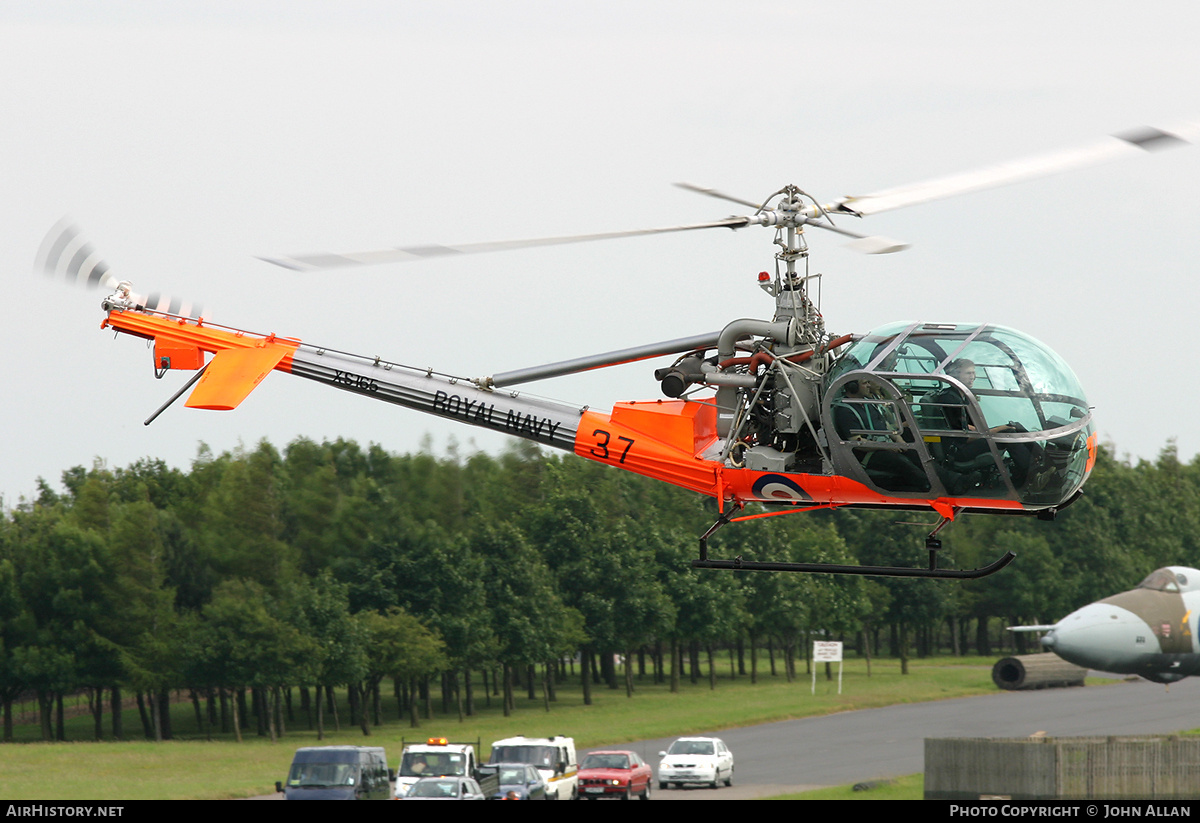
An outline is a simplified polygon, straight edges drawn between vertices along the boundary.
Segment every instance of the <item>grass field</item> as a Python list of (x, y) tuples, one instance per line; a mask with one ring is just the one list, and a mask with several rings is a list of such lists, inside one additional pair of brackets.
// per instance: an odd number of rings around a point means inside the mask
[[(996, 693), (990, 678), (991, 658), (936, 658), (910, 662), (910, 675), (901, 675), (898, 660), (874, 660), (869, 678), (863, 660), (846, 662), (841, 696), (837, 694), (837, 680), (828, 681), (819, 672), (814, 696), (806, 674), (789, 684), (783, 676), (760, 676), (758, 685), (751, 685), (748, 676), (730, 680), (728, 664), (712, 690), (706, 680), (693, 685), (685, 681), (678, 693), (647, 681), (636, 683), (636, 695), (628, 699), (623, 690), (593, 687), (593, 705), (584, 707), (577, 679), (559, 687), (558, 698), (547, 713), (541, 702), (519, 698), (516, 713), (505, 719), (495, 697), (488, 708), (477, 690), (478, 714), (460, 723), (456, 714), (433, 717), (415, 729), (397, 718), (395, 702), (385, 701), (385, 722), (366, 737), (356, 728), (330, 733), (320, 743), (300, 713), (277, 743), (249, 732), (239, 745), (229, 737), (206, 742), (197, 728), (190, 703), (175, 704), (172, 719), (176, 739), (168, 742), (91, 742), (91, 718), (86, 716), (68, 720), (68, 737), (75, 742), (37, 743), (38, 728), (19, 726), (20, 743), (0, 745), (0, 798), (56, 800), (213, 799), (251, 796), (272, 793), (275, 781), (284, 779), (294, 748), (311, 745), (381, 745), (388, 749), (389, 764), (396, 765), (402, 740), (442, 734), (457, 740), (482, 739), (485, 758), (489, 741), (516, 734), (531, 736), (565, 734), (574, 737), (580, 750), (604, 745), (724, 729), (765, 722), (911, 702)], [(141, 733), (136, 710), (125, 712), (126, 734)], [(881, 797), (883, 789), (859, 794)], [(343, 723), (349, 709), (340, 708)]]
[(896, 778), (892, 780), (878, 782), (856, 791), (854, 786), (847, 785), (778, 796), (763, 799), (780, 800), (881, 800), (889, 801), (902, 800), (922, 800), (924, 792), (924, 779), (922, 774), (915, 774)]

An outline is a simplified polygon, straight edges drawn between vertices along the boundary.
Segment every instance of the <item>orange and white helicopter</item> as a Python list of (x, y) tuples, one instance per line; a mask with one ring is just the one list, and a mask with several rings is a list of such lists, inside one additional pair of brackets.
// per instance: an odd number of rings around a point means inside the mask
[[(481, 377), (462, 377), (276, 336), (216, 325), (177, 302), (134, 294), (128, 281), (119, 281), (74, 227), (62, 222), (51, 230), (39, 248), (37, 267), (50, 274), (114, 291), (103, 300), (104, 328), (152, 341), (156, 377), (177, 369), (197, 372), (149, 421), (191, 388), (186, 407), (232, 411), (273, 370), (467, 424), (492, 429), (715, 497), (720, 517), (702, 537), (696, 567), (961, 579), (991, 575), (1013, 559), (1011, 552), (976, 570), (938, 567), (939, 531), (962, 513), (1029, 515), (1049, 519), (1077, 498), (1096, 460), (1097, 438), (1088, 402), (1070, 367), (1048, 347), (1021, 332), (994, 324), (899, 322), (856, 335), (829, 333), (811, 288), (805, 228), (811, 226), (849, 235), (855, 248), (868, 253), (898, 252), (904, 244), (877, 236), (864, 237), (833, 224), (833, 217), (858, 217), (1105, 161), (1129, 153), (1184, 145), (1200, 131), (1192, 125), (1168, 131), (1146, 128), (1106, 138), (1089, 146), (872, 194), (821, 203), (791, 184), (758, 203), (687, 184), (686, 188), (750, 208), (750, 214), (701, 224), (611, 233), (456, 246), (405, 247), (350, 254), (311, 254), (265, 260), (302, 271), (678, 231), (759, 226), (775, 229), (774, 273), (761, 272), (758, 283), (775, 305), (771, 319), (735, 319), (719, 331)], [(729, 521), (838, 507), (932, 512), (939, 518), (926, 538), (928, 566), (911, 568), (709, 559), (708, 538)], [(524, 395), (513, 387), (548, 378), (666, 355), (677, 359), (654, 372), (665, 398), (617, 403), (607, 412)], [(766, 513), (737, 515), (751, 502), (768, 506)]]

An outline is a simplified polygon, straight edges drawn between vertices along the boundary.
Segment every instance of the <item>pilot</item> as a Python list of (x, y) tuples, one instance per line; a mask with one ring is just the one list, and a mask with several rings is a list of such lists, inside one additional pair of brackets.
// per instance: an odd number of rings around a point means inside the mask
[[(954, 386), (947, 386), (931, 397), (930, 401), (942, 404), (942, 410), (947, 423), (947, 428), (975, 432), (975, 428), (969, 421), (966, 414), (966, 400)], [(973, 386), (976, 376), (976, 364), (968, 359), (962, 358), (951, 362), (945, 369), (946, 373), (956, 379), (969, 389)], [(990, 428), (988, 433), (999, 433), (1025, 430), (1018, 424), (1011, 422)], [(983, 444), (986, 449), (985, 441), (974, 441)]]
[[(986, 468), (994, 465), (988, 440), (981, 438), (946, 438), (946, 458), (954, 464), (954, 468), (970, 471)], [(966, 399), (956, 387), (948, 385), (927, 398), (928, 402), (938, 405), (945, 420), (947, 430), (976, 431), (968, 416)], [(1013, 481), (1015, 485), (1023, 485), (1032, 457), (1029, 443), (1000, 443), (999, 447), (1008, 453), (1014, 462)], [(953, 361), (945, 367), (945, 373), (956, 379), (969, 389), (973, 386), (977, 375), (976, 363), (968, 359), (961, 358)], [(1026, 431), (1025, 426), (1011, 421), (986, 429), (989, 434)]]

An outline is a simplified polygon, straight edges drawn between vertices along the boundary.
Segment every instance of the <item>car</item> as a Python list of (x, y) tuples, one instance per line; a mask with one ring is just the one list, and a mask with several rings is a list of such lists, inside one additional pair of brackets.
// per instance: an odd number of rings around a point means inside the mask
[(607, 797), (628, 800), (635, 796), (648, 801), (654, 776), (651, 768), (636, 752), (624, 750), (602, 750), (588, 753), (581, 762), (578, 776), (580, 799), (596, 799)]
[(731, 751), (721, 739), (713, 737), (687, 737), (677, 739), (667, 751), (658, 753), (661, 759), (658, 771), (659, 789), (666, 789), (671, 785), (704, 784), (716, 789), (722, 780), (727, 787), (732, 785), (734, 769), (734, 759)]
[(414, 783), (405, 795), (398, 799), (405, 800), (481, 800), (485, 799), (476, 781), (466, 777), (431, 777), (421, 779)]
[(537, 769), (531, 765), (523, 763), (497, 763), (484, 766), (487, 770), (495, 769), (499, 783), (499, 789), (492, 795), (492, 799), (525, 800), (548, 800), (546, 782)]

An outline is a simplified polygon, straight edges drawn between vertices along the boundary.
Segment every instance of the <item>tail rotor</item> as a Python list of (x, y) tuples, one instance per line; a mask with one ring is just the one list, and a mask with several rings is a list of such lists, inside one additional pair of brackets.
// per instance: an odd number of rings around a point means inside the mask
[(87, 288), (99, 288), (114, 291), (114, 299), (105, 301), (106, 307), (124, 306), (132, 309), (195, 319), (199, 319), (202, 306), (155, 292), (147, 296), (132, 293), (130, 282), (119, 279), (77, 226), (69, 218), (63, 217), (51, 228), (41, 242), (35, 260), (35, 269), (51, 277)]

